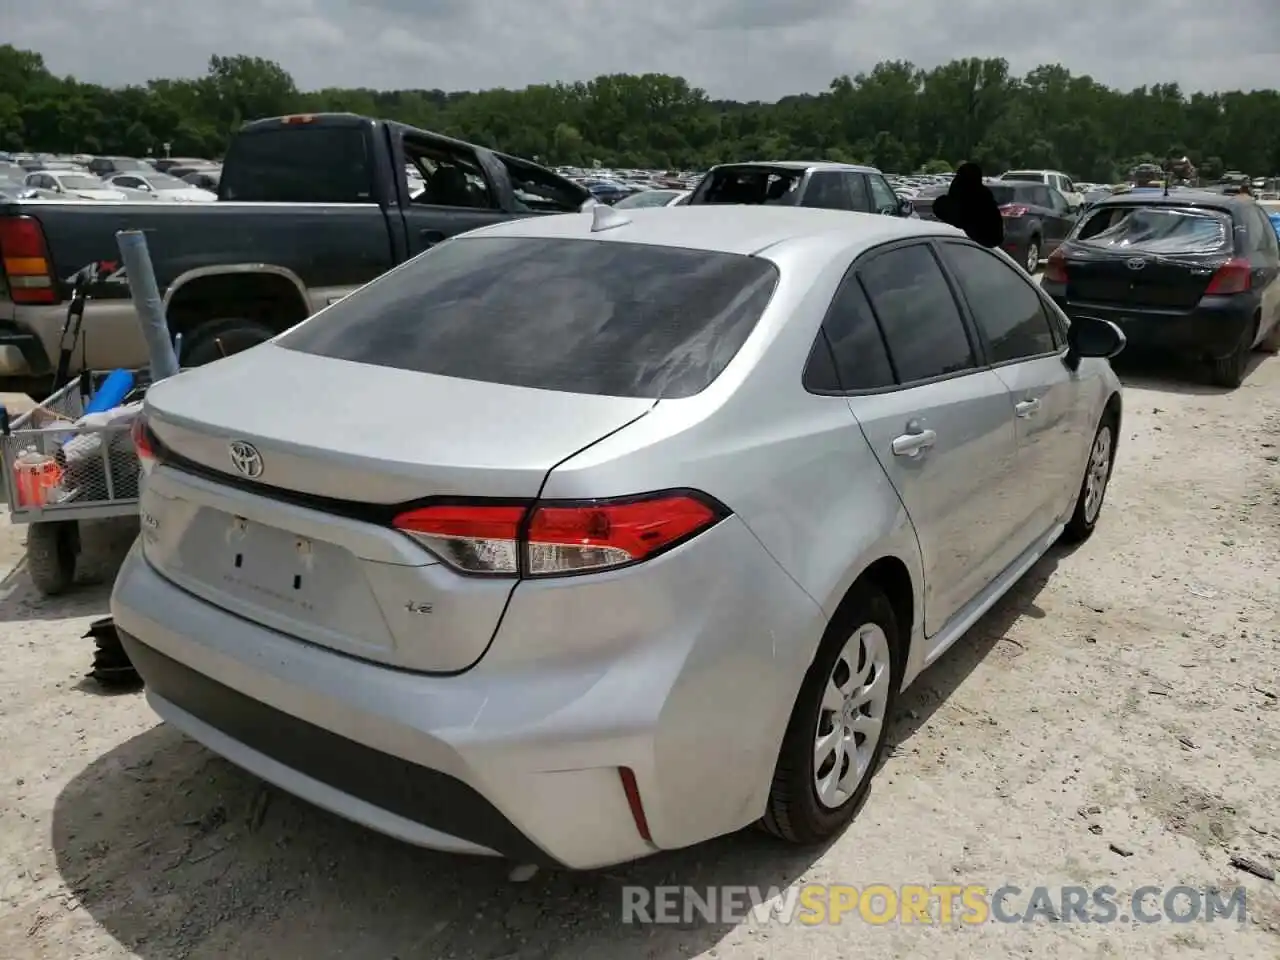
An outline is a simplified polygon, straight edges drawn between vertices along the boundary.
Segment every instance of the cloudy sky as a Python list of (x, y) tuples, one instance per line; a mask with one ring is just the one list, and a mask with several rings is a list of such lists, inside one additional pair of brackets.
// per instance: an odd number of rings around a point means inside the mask
[(210, 54), (254, 54), (280, 62), (304, 89), (325, 86), (467, 89), (586, 79), (609, 71), (678, 73), (718, 97), (770, 100), (789, 93), (823, 90), (835, 75), (867, 69), (880, 59), (902, 58), (927, 67), (961, 56), (1007, 56), (1018, 74), (1040, 63), (1062, 62), (1072, 70), (1123, 88), (1175, 80), (1189, 90), (1280, 86), (1280, 0), (1241, 0), (1227, 5), (1199, 0), (958, 0), (402, 0), (59, 0), (47, 3), (0, 0), (0, 38), (41, 53), (52, 71), (110, 85), (201, 73)]

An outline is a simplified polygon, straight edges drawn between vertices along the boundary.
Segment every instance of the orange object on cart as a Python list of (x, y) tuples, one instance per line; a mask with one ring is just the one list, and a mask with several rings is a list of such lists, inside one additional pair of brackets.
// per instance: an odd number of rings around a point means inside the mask
[(56, 490), (60, 487), (63, 476), (63, 472), (53, 456), (30, 449), (22, 453), (13, 465), (17, 505), (24, 508), (41, 507), (56, 499)]

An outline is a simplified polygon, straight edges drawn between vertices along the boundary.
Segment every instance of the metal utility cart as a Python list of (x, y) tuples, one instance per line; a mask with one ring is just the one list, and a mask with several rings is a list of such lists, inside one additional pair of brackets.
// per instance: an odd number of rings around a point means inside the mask
[(28, 412), (12, 420), (0, 415), (0, 461), (3, 465), (3, 486), (12, 524), (28, 524), (27, 551), (29, 573), (36, 588), (45, 596), (63, 593), (73, 582), (81, 549), (81, 522), (138, 514), (140, 466), (131, 440), (131, 422), (126, 417), (114, 422), (77, 424), (84, 413), (86, 399), (98, 386), (102, 375), (87, 374), (73, 380)]

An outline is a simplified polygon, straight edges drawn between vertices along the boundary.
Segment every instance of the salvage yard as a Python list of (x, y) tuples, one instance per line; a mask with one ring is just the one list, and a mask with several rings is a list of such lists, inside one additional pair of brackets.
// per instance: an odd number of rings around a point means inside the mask
[[(139, 693), (106, 693), (84, 677), (92, 654), (85, 627), (106, 611), (111, 571), (123, 542), (108, 529), (90, 581), (66, 599), (39, 600), (23, 571), (21, 528), (0, 528), (0, 959), (233, 958), (237, 960), (479, 958), (628, 960), (976, 957), (1168, 958), (1206, 951), (1239, 960), (1280, 956), (1280, 887), (1265, 874), (1280, 867), (1280, 361), (1258, 359), (1243, 388), (1230, 392), (1128, 372), (1120, 453), (1098, 534), (1083, 547), (1049, 555), (900, 701), (891, 754), (859, 819), (827, 851), (796, 851), (752, 832), (600, 873), (512, 875), (511, 864), (438, 855), (402, 846), (270, 789), (157, 722)], [(1248, 920), (1108, 925), (1045, 921), (974, 926), (870, 925), (852, 916), (841, 926), (688, 923), (673, 927), (622, 924), (623, 884), (781, 887), (801, 882), (859, 885), (1113, 886), (1124, 896), (1141, 886), (1246, 887)], [(1233, 856), (1254, 862), (1254, 873), (1231, 864)]]

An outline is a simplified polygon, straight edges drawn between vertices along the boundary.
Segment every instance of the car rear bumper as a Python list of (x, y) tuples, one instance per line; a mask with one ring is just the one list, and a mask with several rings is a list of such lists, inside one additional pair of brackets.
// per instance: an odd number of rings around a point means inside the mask
[[(743, 827), (762, 815), (784, 727), (809, 654), (789, 656), (802, 645), (783, 643), (783, 629), (798, 629), (815, 644), (824, 622), (818, 606), (786, 577), (740, 521), (731, 517), (702, 537), (719, 537), (712, 554), (689, 550), (684, 564), (705, 564), (726, 549), (737, 554), (723, 591), (672, 621), (665, 610), (651, 610), (659, 633), (551, 659), (536, 653), (554, 632), (616, 634), (614, 624), (632, 612), (615, 607), (595, 610), (596, 622), (578, 623), (562, 605), (560, 622), (547, 622), (559, 585), (542, 581), (522, 597), (518, 587), (490, 654), (469, 672), (449, 677), (417, 674), (352, 658), (246, 621), (182, 590), (155, 572), (135, 544), (116, 581), (111, 608), (126, 648), (146, 683), (148, 699), (158, 715), (220, 755), (283, 789), (370, 828), (423, 847), (583, 869), (640, 858), (660, 849), (684, 846)], [(643, 839), (619, 769), (633, 771), (651, 840)]]
[(1225, 358), (1235, 351), (1252, 323), (1258, 307), (1257, 299), (1249, 296), (1229, 297), (1204, 297), (1193, 311), (1183, 311), (1097, 304), (1068, 300), (1061, 285), (1045, 283), (1043, 288), (1069, 317), (1088, 315), (1115, 322), (1127, 335), (1127, 351), (1170, 354), (1195, 360)]

